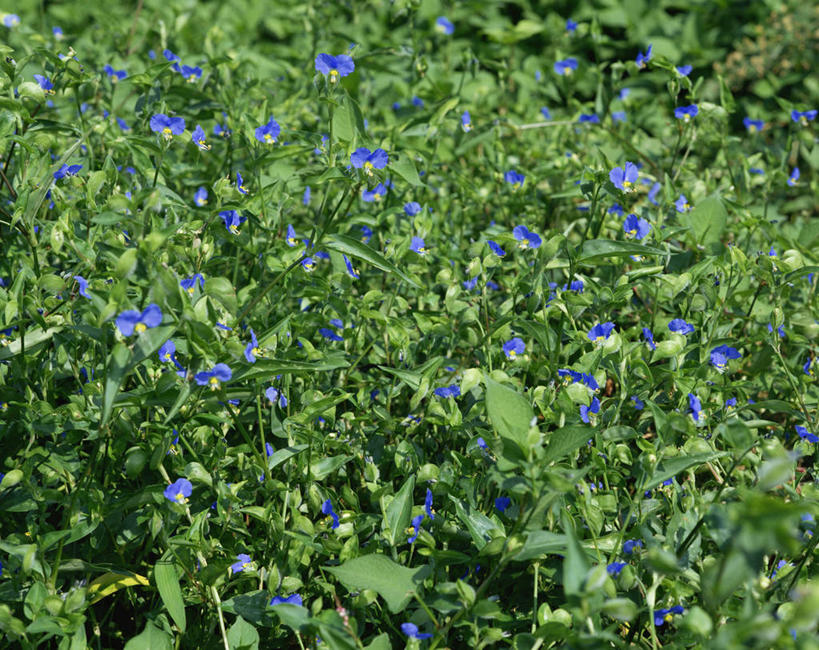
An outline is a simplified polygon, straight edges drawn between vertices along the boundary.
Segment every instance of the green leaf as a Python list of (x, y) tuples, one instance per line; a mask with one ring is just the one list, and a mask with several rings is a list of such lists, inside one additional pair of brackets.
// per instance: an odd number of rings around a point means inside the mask
[(467, 502), (461, 500), (450, 494), (449, 497), (456, 506), (456, 513), (458, 517), (466, 527), (469, 532), (476, 547), (479, 550), (483, 549), (492, 538), (491, 532), (499, 529), (498, 525), (482, 513), (471, 508)]
[(378, 593), (385, 601), (393, 615), (403, 611), (412, 598), (412, 594), (421, 588), (423, 580), (432, 570), (426, 565), (412, 569), (404, 568), (382, 554), (371, 554), (352, 559), (337, 567), (325, 567), (325, 570), (334, 575), (351, 591), (370, 589)]
[(534, 417), (534, 412), (529, 401), (516, 391), (493, 380), (486, 374), (483, 379), (486, 387), (486, 407), (492, 426), (499, 435), (514, 442), (526, 453), (528, 446), (527, 441), (530, 424)]
[(408, 154), (403, 154), (390, 164), (390, 169), (397, 174), (412, 186), (419, 187), (423, 185), (421, 181), (415, 166)]
[(385, 525), (387, 538), (393, 546), (402, 542), (406, 534), (406, 530), (411, 522), (411, 512), (413, 504), (413, 493), (415, 485), (415, 475), (411, 475), (404, 483), (396, 495), (385, 509)]
[(594, 438), (595, 431), (592, 427), (580, 425), (574, 425), (561, 428), (555, 431), (550, 434), (549, 444), (546, 448), (544, 454), (543, 463), (548, 464), (555, 461), (561, 460), (587, 444), (589, 440)]
[(716, 195), (701, 200), (691, 211), (681, 215), (681, 221), (690, 227), (698, 244), (707, 244), (719, 241), (725, 229), (727, 221), (727, 211), (722, 201)]
[(268, 470), (271, 470), (283, 462), (302, 452), (308, 448), (307, 443), (295, 446), (283, 448), (275, 451), (268, 459)]
[(103, 426), (108, 423), (113, 407), (115, 398), (121, 386), (127, 371), (131, 353), (127, 346), (122, 343), (117, 343), (109, 356), (104, 386), (103, 401), (103, 408), (101, 424)]
[(562, 524), (565, 531), (568, 543), (565, 558), (563, 564), (563, 584), (565, 593), (569, 596), (580, 594), (588, 568), (588, 561), (584, 552), (577, 539), (573, 524), (568, 515), (564, 511), (562, 519)]
[(584, 242), (580, 255), (577, 261), (580, 263), (596, 261), (610, 257), (628, 257), (632, 255), (648, 256), (649, 255), (665, 255), (665, 251), (657, 248), (636, 243), (623, 241), (601, 240), (597, 239)]
[(173, 647), (173, 640), (167, 633), (157, 627), (150, 620), (146, 625), (142, 633), (128, 641), (124, 647), (124, 650), (171, 650)]
[(239, 615), (237, 619), (227, 632), (227, 637), (229, 644), (231, 650), (258, 650), (260, 638), (256, 628)]
[(541, 558), (551, 554), (556, 554), (565, 555), (568, 544), (568, 540), (565, 534), (559, 534), (544, 530), (529, 533), (523, 546), (519, 552), (512, 558), (516, 561), (525, 561), (537, 558)]
[(177, 572), (172, 560), (161, 560), (155, 564), (154, 571), (154, 580), (163, 602), (175, 623), (183, 634), (186, 629), (186, 621), (185, 608)]
[(241, 380), (253, 379), (261, 377), (268, 378), (280, 374), (311, 373), (328, 371), (348, 367), (349, 363), (345, 360), (343, 352), (328, 354), (319, 361), (309, 361), (278, 359), (258, 359), (253, 365), (244, 368), (233, 375), (233, 380), (237, 382)]
[(354, 457), (351, 456), (341, 455), (323, 458), (316, 463), (311, 465), (310, 472), (313, 478), (318, 481), (322, 480), (345, 464)]
[(723, 456), (727, 455), (727, 452), (711, 452), (687, 456), (681, 456), (661, 461), (655, 470), (653, 477), (639, 489), (640, 491), (649, 490), (659, 485), (666, 480), (674, 477), (681, 472), (693, 467), (710, 461)]
[(408, 283), (417, 288), (422, 288), (419, 284), (390, 262), (378, 252), (361, 242), (345, 235), (337, 234), (331, 234), (326, 244), (328, 248), (360, 259), (384, 271), (395, 274)]

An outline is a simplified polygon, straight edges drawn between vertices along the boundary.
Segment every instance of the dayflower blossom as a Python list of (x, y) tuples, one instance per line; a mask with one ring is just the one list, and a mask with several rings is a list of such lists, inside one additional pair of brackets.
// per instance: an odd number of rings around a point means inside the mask
[(246, 220), (246, 217), (239, 215), (237, 211), (233, 210), (228, 210), (222, 211), (219, 214), (223, 221), (227, 230), (233, 234), (238, 235), (239, 233), (238, 227)]
[(346, 255), (343, 255), (343, 259), (348, 273), (353, 279), (359, 279), (360, 277), (359, 271), (354, 268), (352, 262), (348, 259)]
[(401, 629), (404, 634), (410, 638), (421, 640), (433, 637), (433, 635), (429, 633), (423, 633), (419, 632), (418, 626), (412, 623), (407, 622), (401, 624)]
[(513, 189), (518, 189), (524, 185), (525, 179), (525, 175), (521, 174), (514, 170), (510, 170), (505, 173), (504, 178), (506, 182), (512, 185)]
[(3, 25), (8, 28), (14, 27), (20, 24), (20, 19), (18, 15), (14, 14), (6, 14), (3, 18)]
[(143, 332), (148, 328), (152, 328), (161, 324), (163, 316), (159, 306), (152, 303), (145, 308), (141, 313), (135, 310), (127, 310), (121, 313), (116, 319), (116, 325), (123, 336), (130, 336), (135, 332), (138, 334)]
[(464, 111), (461, 117), (461, 126), (464, 132), (468, 132), (472, 130), (471, 117), (469, 111)]
[(579, 24), (570, 18), (566, 20), (566, 31), (570, 33), (572, 33), (576, 31), (578, 25)]
[(204, 186), (200, 186), (194, 195), (194, 202), (198, 207), (202, 207), (207, 204), (208, 196), (209, 196), (207, 190)]
[(196, 374), (194, 378), (197, 384), (201, 386), (208, 386), (214, 391), (219, 389), (222, 383), (231, 379), (232, 375), (232, 371), (228, 365), (224, 363), (216, 363), (210, 371), (202, 371)]
[(301, 262), (302, 267), (305, 271), (310, 272), (314, 271), (316, 266), (315, 260), (311, 257), (305, 257)]
[(710, 362), (718, 371), (723, 372), (726, 368), (729, 360), (734, 359), (738, 359), (742, 356), (737, 349), (726, 345), (721, 345), (712, 349), (710, 356)]
[(600, 124), (600, 117), (595, 113), (590, 114), (581, 114), (578, 119), (578, 123), (585, 123)]
[(566, 76), (571, 75), (578, 67), (578, 60), (573, 57), (568, 57), (570, 58), (555, 62), (553, 67), (556, 74)]
[(653, 351), (656, 349), (656, 345), (654, 341), (653, 334), (649, 328), (642, 328), (642, 334), (649, 348)]
[(303, 606), (303, 602), (302, 598), (298, 593), (294, 593), (286, 598), (279, 596), (273, 597), (270, 602), (270, 606), (274, 606), (284, 604), (298, 606), (300, 607)]
[(675, 108), (674, 112), (675, 118), (679, 119), (683, 119), (686, 123), (690, 121), (690, 119), (697, 116), (698, 112), (698, 106), (694, 104), (687, 106)]
[(819, 113), (816, 109), (804, 111), (798, 111), (794, 109), (791, 113), (791, 117), (792, 121), (799, 123), (803, 126), (807, 126), (808, 121), (812, 121), (816, 118), (818, 113)]
[(585, 423), (590, 423), (591, 416), (599, 413), (600, 409), (600, 402), (597, 397), (593, 397), (590, 406), (582, 405), (580, 407), (580, 414), (581, 420)]
[(421, 212), (421, 205), (417, 202), (408, 202), (404, 205), (404, 209), (405, 213), (409, 216), (415, 216)]
[(168, 141), (172, 139), (174, 135), (179, 135), (183, 133), (185, 129), (185, 120), (180, 117), (170, 117), (164, 114), (160, 113), (151, 117), (149, 124), (152, 131), (161, 135)]
[(446, 35), (452, 35), (454, 32), (454, 26), (452, 22), (447, 18), (443, 16), (439, 16), (436, 20), (435, 26), (436, 30)]
[(675, 68), (676, 70), (681, 76), (686, 77), (689, 75), (693, 68), (693, 65), (682, 65)]
[(792, 171), (790, 176), (787, 181), (787, 184), (792, 187), (796, 186), (800, 177), (800, 171), (798, 167), (794, 167)]
[(609, 174), (609, 178), (616, 188), (624, 192), (629, 192), (637, 181), (638, 177), (638, 167), (633, 163), (627, 161), (623, 167), (616, 167), (611, 170)]
[(634, 404), (634, 408), (639, 411), (644, 409), (645, 404), (638, 396), (634, 395), (630, 398)]
[(332, 523), (331, 527), (334, 529), (338, 528), (340, 524), (338, 516), (333, 509), (332, 504), (329, 498), (321, 505), (321, 513), (328, 517), (332, 519)]
[(675, 207), (678, 213), (683, 213), (691, 209), (691, 207), (687, 199), (684, 194), (680, 194), (679, 198), (674, 202)]
[(678, 605), (667, 609), (654, 610), (654, 622), (655, 626), (659, 627), (663, 625), (667, 622), (672, 622), (674, 614), (680, 614), (684, 613), (684, 608)]
[(520, 225), (513, 228), (513, 235), (518, 242), (519, 247), (522, 251), (528, 248), (537, 248), (541, 245), (542, 241), (539, 235), (528, 230), (525, 226)]
[(340, 55), (334, 56), (324, 53), (317, 55), (315, 62), (315, 70), (327, 76), (331, 84), (337, 83), (338, 79), (345, 77), (352, 73), (355, 69), (355, 65), (353, 59), (347, 55)]
[(251, 342), (247, 344), (244, 351), (244, 355), (247, 361), (251, 363), (255, 363), (257, 356), (262, 356), (262, 352), (260, 351), (258, 341), (256, 336), (254, 330), (250, 327)]
[(195, 145), (201, 150), (206, 151), (212, 148), (205, 141), (206, 137), (205, 133), (201, 126), (198, 123), (195, 129), (192, 134), (192, 140)]
[(435, 520), (435, 512), (433, 508), (433, 494), (431, 490), (427, 487), (425, 498), (425, 504), (424, 506), (426, 514), (431, 520)]
[(74, 176), (82, 169), (83, 165), (79, 164), (72, 165), (64, 164), (53, 174), (54, 180), (59, 180), (65, 177)]
[(459, 397), (462, 394), (458, 385), (453, 384), (447, 387), (440, 387), (435, 389), (434, 392), (435, 395), (444, 399)]
[(650, 61), (651, 57), (652, 50), (652, 46), (650, 43), (645, 53), (639, 52), (635, 60), (638, 68), (643, 68)]
[(247, 568), (251, 566), (252, 562), (253, 562), (250, 556), (246, 554), (237, 554), (237, 561), (229, 567), (231, 573), (237, 573), (241, 572)]
[(161, 346), (158, 352), (158, 356), (161, 363), (173, 363), (175, 358), (176, 347), (172, 340), (168, 340)]
[(507, 508), (511, 505), (511, 498), (505, 496), (501, 496), (496, 498), (494, 503), (496, 509), (502, 513), (504, 513)]
[(407, 543), (412, 544), (416, 541), (421, 529), (421, 524), (424, 518), (425, 514), (420, 514), (413, 518), (411, 524), (407, 532), (411, 535), (410, 536), (407, 541)]
[(46, 95), (54, 94), (53, 83), (46, 76), (35, 74), (33, 76), (35, 80)]
[(248, 195), (248, 191), (244, 183), (241, 173), (237, 171), (236, 176), (236, 187), (239, 192), (244, 195)]
[(626, 562), (615, 562), (608, 564), (606, 568), (609, 576), (615, 577), (619, 575), (624, 567), (626, 566)]
[(697, 422), (700, 420), (702, 412), (702, 408), (700, 399), (690, 392), (688, 395), (689, 406), (689, 410), (695, 422)]
[(514, 337), (503, 344), (503, 351), (508, 359), (515, 360), (519, 354), (523, 354), (525, 350), (525, 344), (522, 339), (518, 337)]
[(167, 486), (164, 491), (165, 498), (172, 502), (181, 504), (186, 502), (188, 497), (190, 497), (192, 493), (192, 485), (190, 481), (184, 478), (179, 478), (173, 483)]
[(192, 276), (191, 278), (187, 278), (180, 281), (180, 287), (187, 292), (192, 295), (193, 295), (197, 283), (199, 284), (201, 289), (204, 289), (205, 282), (203, 274), (197, 273)]
[(608, 339), (615, 326), (613, 322), (605, 322), (603, 323), (597, 324), (588, 331), (587, 336), (592, 343), (601, 343)]
[(495, 242), (491, 240), (487, 240), (487, 244), (492, 252), (499, 257), (502, 257), (506, 255), (506, 252)]
[(623, 228), (627, 238), (634, 238), (641, 241), (651, 230), (651, 226), (647, 220), (638, 217), (634, 214), (630, 214), (624, 221)]
[(686, 335), (695, 331), (694, 327), (683, 319), (679, 318), (675, 318), (669, 322), (668, 327), (670, 331), (680, 333), (678, 334)]
[(803, 370), (804, 374), (810, 377), (813, 377), (816, 371), (816, 364), (814, 364), (814, 359), (808, 357), (806, 361), (803, 366)]
[(387, 188), (385, 187), (383, 183), (380, 183), (371, 190), (364, 190), (362, 193), (362, 199), (366, 202), (380, 202), (383, 196), (385, 196), (387, 192)]
[(84, 277), (77, 275), (72, 278), (78, 283), (79, 287), (78, 292), (80, 296), (89, 299), (93, 298), (87, 293), (88, 281)]
[(118, 70), (114, 69), (110, 64), (106, 64), (103, 68), (103, 71), (111, 78), (111, 82), (115, 83), (126, 78), (128, 73), (124, 69)]
[(626, 554), (633, 554), (635, 550), (639, 548), (643, 548), (643, 544), (642, 540), (626, 540), (623, 545), (623, 552)]
[(806, 427), (800, 425), (796, 425), (795, 429), (799, 437), (805, 440), (810, 443), (819, 443), (819, 439), (816, 435), (809, 432)]
[(281, 408), (285, 408), (288, 403), (286, 398), (283, 393), (274, 387), (271, 387), (266, 388), (265, 395), (269, 401), (273, 404), (278, 403)]
[(188, 83), (194, 83), (200, 79), (203, 72), (201, 68), (197, 66), (182, 65), (178, 68), (178, 72), (185, 78)]
[(743, 124), (750, 133), (754, 133), (763, 129), (764, 125), (764, 121), (760, 120), (755, 120), (751, 118), (746, 116), (743, 120)]
[(281, 129), (279, 125), (272, 116), (267, 123), (260, 126), (255, 129), (254, 133), (256, 140), (264, 144), (275, 144), (277, 138), (279, 137)]
[(330, 328), (321, 328), (317, 331), (327, 340), (337, 342), (345, 340), (343, 338)]
[(420, 255), (425, 255), (429, 252), (425, 247), (425, 243), (423, 239), (414, 235), (411, 240), (410, 250)]
[(656, 199), (657, 194), (661, 188), (661, 184), (659, 182), (655, 182), (647, 193), (647, 197), (652, 204), (656, 206), (658, 203)]
[(367, 147), (360, 147), (353, 152), (350, 157), (351, 163), (356, 169), (363, 169), (368, 176), (373, 176), (373, 169), (382, 169), (386, 167), (389, 162), (388, 154), (384, 149), (378, 148), (371, 152)]

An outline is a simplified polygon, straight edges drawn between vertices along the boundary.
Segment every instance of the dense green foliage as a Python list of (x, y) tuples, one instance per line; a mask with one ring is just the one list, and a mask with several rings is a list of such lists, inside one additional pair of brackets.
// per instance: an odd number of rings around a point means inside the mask
[(0, 16), (0, 470), (0, 632), (8, 646), (78, 648), (430, 647), (723, 648), (815, 647), (819, 604), (816, 556), (819, 330), (816, 112), (819, 12), (808, 3), (625, 2), (305, 3), (141, 1), (133, 5), (70, 1)]

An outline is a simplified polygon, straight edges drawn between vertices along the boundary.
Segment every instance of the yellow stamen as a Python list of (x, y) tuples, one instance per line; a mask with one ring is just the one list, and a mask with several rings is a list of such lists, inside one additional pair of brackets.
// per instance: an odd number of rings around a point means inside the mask
[(265, 143), (269, 144), (274, 143), (275, 143), (275, 140), (271, 134), (265, 134), (264, 137)]
[(331, 69), (329, 74), (330, 76), (330, 83), (336, 83), (338, 79), (338, 70), (334, 69)]
[(365, 172), (368, 176), (372, 176), (373, 172), (373, 166), (371, 162), (368, 161), (364, 163), (363, 167)]
[(219, 382), (218, 378), (212, 376), (209, 380), (209, 385), (210, 383), (211, 390), (216, 391), (219, 387)]
[(137, 323), (134, 328), (135, 333), (140, 333), (145, 332), (147, 328), (145, 324), (143, 323)]

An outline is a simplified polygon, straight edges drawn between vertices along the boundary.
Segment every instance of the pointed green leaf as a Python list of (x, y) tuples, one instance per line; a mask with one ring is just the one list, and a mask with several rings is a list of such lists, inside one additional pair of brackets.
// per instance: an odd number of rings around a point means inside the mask
[(393, 499), (385, 509), (386, 517), (386, 533), (388, 538), (393, 546), (400, 543), (404, 538), (407, 532), (405, 532), (411, 521), (411, 512), (413, 504), (413, 493), (415, 485), (415, 475), (411, 475), (405, 482)]
[(184, 633), (186, 629), (186, 619), (184, 603), (176, 569), (172, 561), (165, 560), (161, 560), (154, 566), (154, 580), (163, 602), (166, 608), (179, 629)]
[(345, 235), (337, 234), (332, 234), (326, 243), (327, 247), (345, 254), (353, 256), (366, 262), (384, 271), (396, 274), (402, 279), (415, 287), (421, 289), (420, 285), (389, 261), (380, 253), (359, 241)]

